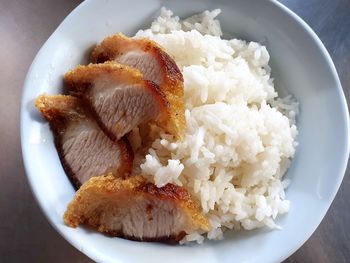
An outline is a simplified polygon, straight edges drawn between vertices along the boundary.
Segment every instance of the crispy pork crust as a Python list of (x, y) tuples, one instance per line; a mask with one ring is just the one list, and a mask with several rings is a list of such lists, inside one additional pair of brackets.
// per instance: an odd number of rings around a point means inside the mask
[(86, 114), (82, 104), (79, 99), (71, 96), (63, 95), (55, 95), (51, 96), (49, 95), (43, 94), (38, 96), (35, 102), (36, 107), (43, 115), (47, 121), (51, 122), (51, 121), (55, 124), (60, 124), (55, 122), (57, 120), (66, 119), (77, 120), (80, 118), (85, 118)]
[(87, 94), (87, 90), (91, 88), (96, 80), (104, 77), (104, 76), (109, 78), (117, 83), (138, 84), (142, 85), (153, 95), (161, 109), (161, 113), (157, 120), (162, 122), (167, 119), (169, 110), (169, 104), (165, 96), (156, 84), (151, 81), (144, 80), (141, 72), (131, 67), (113, 62), (107, 62), (100, 64), (79, 65), (74, 69), (67, 72), (64, 76), (64, 80), (69, 93), (83, 100), (85, 104), (89, 107), (94, 115), (94, 117), (106, 134), (113, 140), (117, 140), (116, 136), (109, 130), (101, 120), (101, 118), (94, 112), (91, 102), (91, 98)]
[[(141, 176), (132, 176), (124, 180), (107, 174), (106, 176), (94, 177), (85, 183), (79, 190), (69, 205), (64, 215), (64, 222), (69, 226), (74, 228), (82, 224), (109, 235), (122, 237), (133, 240), (152, 241), (162, 241), (169, 240), (178, 241), (182, 239), (186, 233), (186, 230), (190, 229), (194, 231), (202, 229), (208, 231), (210, 227), (208, 219), (201, 213), (199, 207), (191, 198), (190, 194), (183, 188), (172, 184), (168, 184), (163, 187), (159, 188), (153, 184), (148, 182)], [(129, 202), (137, 202), (141, 199), (155, 199), (159, 202), (170, 202), (175, 204), (185, 215), (188, 225), (187, 229), (185, 229), (169, 236), (152, 236), (138, 237), (127, 235), (121, 230), (110, 229), (109, 227), (101, 223), (101, 218), (106, 218), (111, 210), (113, 210), (113, 206), (118, 206), (118, 200), (121, 200), (123, 195), (130, 196), (135, 199)], [(146, 212), (151, 214), (153, 207), (147, 207)]]
[(118, 61), (118, 57), (128, 52), (138, 50), (148, 53), (155, 57), (160, 66), (161, 70), (160, 74), (163, 76), (162, 83), (160, 84), (160, 88), (164, 93), (170, 105), (170, 119), (165, 123), (158, 123), (168, 132), (176, 136), (177, 139), (181, 139), (184, 135), (186, 128), (184, 100), (183, 98), (184, 94), (183, 77), (181, 72), (172, 58), (165, 52), (163, 48), (153, 41), (145, 38), (137, 39), (127, 37), (121, 33), (107, 37), (102, 42), (102, 43), (96, 46), (91, 55), (91, 61), (94, 63), (101, 63), (107, 61)]
[[(78, 98), (67, 95), (51, 95), (51, 96), (43, 94), (38, 97), (35, 102), (36, 108), (41, 112), (43, 116), (49, 123), (50, 127), (53, 132), (55, 145), (63, 167), (69, 178), (76, 189), (79, 189), (81, 185), (80, 181), (76, 178), (71, 168), (69, 163), (65, 158), (62, 147), (61, 134), (65, 132), (68, 122), (79, 122), (79, 120), (87, 118), (92, 118), (91, 114)], [(114, 175), (119, 176), (123, 178), (127, 177), (131, 173), (134, 156), (131, 146), (127, 138), (124, 137), (117, 142), (112, 143), (116, 143), (121, 151), (121, 161), (123, 164)]]

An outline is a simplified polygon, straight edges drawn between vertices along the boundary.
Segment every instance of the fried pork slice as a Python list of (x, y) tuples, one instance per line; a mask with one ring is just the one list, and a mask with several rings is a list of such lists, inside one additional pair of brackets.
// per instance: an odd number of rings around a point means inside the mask
[(117, 142), (111, 141), (100, 128), (89, 112), (84, 108), (79, 99), (71, 96), (59, 95), (50, 96), (46, 95), (40, 95), (35, 102), (36, 106), (48, 122), (53, 133), (56, 147), (64, 169), (71, 179), (73, 183), (77, 188), (93, 176), (96, 176), (110, 172), (115, 176), (123, 177), (127, 175), (131, 172), (133, 157), (133, 153), (129, 144), (128, 140), (124, 138)]
[(143, 79), (143, 75), (136, 69), (123, 65), (111, 62), (107, 62), (102, 64), (92, 64), (85, 66), (79, 66), (65, 74), (65, 82), (69, 92), (73, 95), (83, 99), (93, 112), (101, 127), (112, 140), (118, 140), (140, 124), (154, 120), (163, 123), (167, 122), (168, 116), (168, 104), (163, 94), (154, 83)]
[(99, 231), (110, 235), (123, 237), (129, 239), (145, 241), (180, 240), (187, 233), (198, 230), (209, 231), (209, 223), (207, 218), (203, 216), (198, 207), (191, 199), (190, 195), (184, 188), (171, 184), (158, 188), (153, 184), (148, 182), (141, 176), (132, 176), (124, 180), (110, 175), (92, 178), (81, 187), (69, 205), (64, 215), (64, 222), (71, 227), (76, 227), (81, 224), (89, 226)]
[(121, 64), (129, 65), (138, 69), (143, 73), (145, 78), (154, 82), (159, 86), (169, 102), (170, 108), (170, 120), (165, 128), (170, 133), (174, 135), (180, 140), (183, 136), (186, 128), (186, 124), (184, 114), (184, 94), (183, 77), (174, 60), (157, 44), (153, 41), (145, 38), (139, 39), (129, 38), (120, 33), (106, 38), (92, 51), (91, 59), (93, 63), (101, 63), (107, 61), (115, 61)]

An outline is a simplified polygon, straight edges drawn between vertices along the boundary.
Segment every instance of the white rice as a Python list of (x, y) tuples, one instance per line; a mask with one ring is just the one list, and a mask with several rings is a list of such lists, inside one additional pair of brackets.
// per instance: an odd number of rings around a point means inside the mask
[[(173, 137), (162, 133), (160, 138), (155, 140), (141, 167), (145, 176), (160, 187), (168, 183), (173, 183), (185, 187), (199, 203), (203, 211), (209, 218), (212, 229), (205, 235), (209, 239), (223, 239), (223, 231), (227, 229), (252, 229), (267, 226), (271, 228), (278, 227), (275, 221), (277, 216), (288, 212), (290, 203), (285, 197), (284, 188), (290, 183), (282, 179), (295, 152), (297, 129), (295, 122), (298, 104), (290, 97), (279, 99), (273, 85), (273, 80), (270, 76), (269, 54), (265, 46), (255, 42), (248, 42), (236, 39), (226, 40), (221, 38), (222, 33), (219, 22), (216, 18), (221, 10), (207, 11), (182, 21), (169, 10), (162, 8), (160, 16), (152, 24), (150, 29), (139, 31), (135, 37), (147, 37), (156, 41), (174, 58), (184, 77), (187, 130), (184, 140), (176, 142)], [(181, 243), (196, 241), (200, 243), (204, 240), (203, 233), (194, 232), (186, 236)]]

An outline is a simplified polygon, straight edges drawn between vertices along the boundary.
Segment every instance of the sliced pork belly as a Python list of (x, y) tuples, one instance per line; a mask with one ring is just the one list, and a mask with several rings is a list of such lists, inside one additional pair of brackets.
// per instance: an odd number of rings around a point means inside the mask
[(127, 139), (124, 138), (117, 142), (111, 141), (100, 128), (89, 112), (84, 108), (79, 99), (71, 96), (57, 95), (52, 96), (42, 95), (36, 99), (36, 106), (49, 123), (54, 135), (56, 147), (63, 166), (66, 172), (70, 177), (77, 188), (93, 176), (97, 176), (109, 172), (116, 176), (124, 177), (131, 172), (133, 157), (133, 153)]
[(160, 122), (167, 122), (168, 116), (168, 104), (163, 94), (154, 83), (143, 79), (143, 75), (137, 70), (133, 68), (115, 63), (107, 62), (103, 64), (92, 64), (85, 66), (79, 66), (73, 70), (65, 74), (65, 82), (70, 93), (83, 99), (94, 113), (101, 127), (112, 140), (118, 140), (138, 125), (153, 120)]
[(155, 42), (148, 39), (139, 39), (129, 38), (120, 33), (119, 34), (108, 37), (102, 41), (102, 43), (96, 47), (92, 53), (91, 58), (93, 63), (101, 63), (107, 61), (115, 61), (121, 64), (129, 65), (138, 69), (144, 74), (144, 78), (155, 82), (160, 88), (169, 102), (170, 108), (170, 120), (164, 128), (170, 133), (175, 135), (177, 138), (181, 138), (184, 134), (186, 128), (186, 124), (184, 114), (184, 103), (183, 98), (184, 92), (183, 77), (174, 60)]
[(124, 180), (110, 175), (92, 178), (81, 187), (68, 207), (63, 219), (67, 225), (73, 227), (84, 224), (105, 233), (115, 236), (119, 236), (135, 240), (155, 241), (166, 240), (174, 240), (179, 241), (187, 233), (198, 230), (209, 230), (209, 223), (207, 218), (202, 215), (197, 205), (192, 201), (190, 196), (184, 188), (169, 184), (158, 189), (154, 184), (148, 182), (141, 176), (132, 176)]

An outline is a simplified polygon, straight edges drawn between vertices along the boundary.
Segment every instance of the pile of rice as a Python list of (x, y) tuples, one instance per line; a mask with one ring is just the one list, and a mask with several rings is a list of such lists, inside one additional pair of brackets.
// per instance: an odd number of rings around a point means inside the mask
[(200, 243), (204, 240), (203, 233), (210, 239), (222, 239), (224, 229), (251, 229), (267, 226), (271, 228), (279, 227), (275, 222), (277, 216), (288, 212), (290, 203), (285, 197), (284, 190), (289, 183), (283, 177), (295, 152), (297, 129), (295, 119), (298, 104), (290, 97), (279, 99), (273, 85), (273, 80), (270, 76), (269, 53), (262, 44), (235, 39), (225, 40), (221, 38), (222, 33), (219, 21), (215, 19), (221, 10), (209, 11), (193, 16), (182, 21), (169, 10), (163, 8), (160, 15), (152, 24), (150, 29), (139, 31), (135, 37), (147, 37), (159, 43), (174, 58), (184, 77), (187, 130), (183, 140), (176, 142), (173, 137), (163, 133), (154, 142), (141, 166), (144, 175), (160, 187), (168, 183), (173, 183), (185, 187), (199, 203), (203, 211), (209, 219), (212, 227), (208, 233), (197, 232), (188, 234), (181, 242), (196, 241)]

